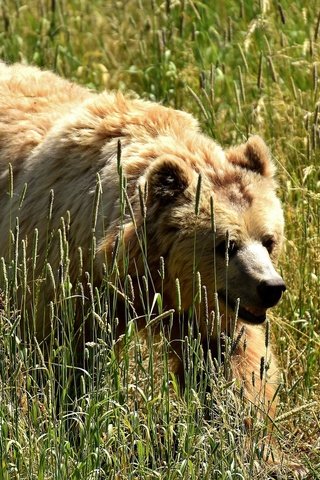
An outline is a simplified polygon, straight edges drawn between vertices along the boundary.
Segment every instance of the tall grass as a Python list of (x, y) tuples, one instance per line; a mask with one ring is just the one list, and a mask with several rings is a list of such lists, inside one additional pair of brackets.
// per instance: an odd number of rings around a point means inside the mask
[[(270, 317), (272, 334), (283, 372), (280, 411), (275, 434), (288, 456), (297, 457), (309, 467), (311, 478), (320, 478), (319, 414), (320, 316), (320, 260), (319, 93), (319, 59), (320, 7), (316, 1), (249, 2), (147, 1), (23, 1), (19, 0), (1, 3), (0, 55), (6, 62), (22, 61), (48, 68), (92, 88), (132, 91), (145, 98), (190, 111), (199, 118), (205, 131), (224, 146), (239, 142), (252, 133), (260, 133), (270, 146), (278, 168), (279, 190), (286, 216), (286, 238), (281, 267), (288, 289), (280, 305)], [(183, 394), (166, 366), (168, 345), (160, 329), (158, 350), (150, 346), (154, 341), (137, 333), (130, 301), (130, 277), (121, 287), (127, 298), (126, 314), (128, 326), (120, 343), (114, 331), (118, 316), (114, 300), (119, 283), (106, 283), (98, 292), (88, 279), (90, 295), (83, 308), (84, 316), (93, 322), (95, 335), (84, 347), (83, 363), (75, 362), (72, 342), (74, 314), (83, 293), (79, 283), (76, 298), (68, 277), (68, 225), (70, 220), (67, 216), (60, 226), (60, 252), (63, 271), (55, 285), (56, 299), (51, 305), (50, 321), (55, 328), (46, 358), (36, 340), (21, 341), (21, 316), (27, 315), (26, 304), (28, 282), (36, 283), (34, 276), (37, 247), (37, 231), (33, 240), (33, 261), (26, 262), (24, 245), (19, 238), (19, 221), (12, 217), (11, 262), (1, 261), (0, 342), (0, 479), (90, 479), (269, 478), (267, 467), (259, 457), (259, 442), (265, 434), (265, 426), (256, 416), (250, 438), (244, 433), (243, 424), (251, 409), (238, 394), (235, 385), (202, 349), (197, 334), (187, 335), (185, 354), (186, 385)], [(146, 305), (146, 315), (171, 315), (163, 311), (159, 294), (152, 305)], [(99, 180), (92, 225), (99, 216)], [(147, 267), (141, 286), (142, 294), (149, 288)], [(47, 279), (56, 282), (47, 264), (42, 266)], [(153, 375), (160, 356), (163, 370)], [(50, 207), (48, 213), (48, 243), (50, 239)], [(8, 202), (15, 188), (8, 185)], [(117, 270), (116, 255), (110, 269)], [(119, 347), (123, 353), (120, 364), (117, 355)], [(36, 288), (32, 303), (36, 305), (38, 292)], [(179, 288), (177, 284), (177, 305), (179, 309)], [(141, 237), (142, 248), (149, 247)]]

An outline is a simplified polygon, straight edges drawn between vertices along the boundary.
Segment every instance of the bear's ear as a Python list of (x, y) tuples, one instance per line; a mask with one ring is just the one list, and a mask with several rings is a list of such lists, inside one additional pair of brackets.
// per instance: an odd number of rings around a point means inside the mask
[(148, 200), (154, 201), (156, 200), (162, 203), (167, 203), (179, 197), (186, 189), (190, 183), (191, 179), (191, 175), (183, 161), (179, 162), (176, 159), (167, 158), (156, 160), (150, 167), (147, 173), (146, 178), (148, 185)]
[(228, 161), (241, 167), (267, 177), (272, 177), (275, 172), (275, 167), (271, 159), (270, 151), (264, 141), (257, 135), (255, 135), (250, 137), (246, 143), (239, 146), (231, 148), (225, 152), (226, 154)]

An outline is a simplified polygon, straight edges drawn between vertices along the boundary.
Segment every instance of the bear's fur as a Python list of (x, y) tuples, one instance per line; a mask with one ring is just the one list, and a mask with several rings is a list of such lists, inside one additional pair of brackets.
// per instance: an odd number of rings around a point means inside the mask
[[(90, 272), (92, 283), (99, 287), (117, 252), (117, 271), (122, 283), (130, 273), (134, 293), (133, 310), (139, 320), (138, 327), (144, 330), (146, 321), (139, 291), (142, 275), (149, 276), (150, 298), (162, 289), (159, 267), (160, 257), (164, 259), (163, 310), (170, 310), (170, 367), (183, 380), (181, 318), (187, 319), (191, 311), (203, 338), (209, 338), (213, 357), (221, 340), (217, 335), (217, 328), (209, 323), (214, 318), (224, 336), (233, 335), (232, 373), (245, 388), (245, 395), (271, 417), (276, 413), (274, 395), (278, 385), (277, 367), (270, 344), (266, 346), (264, 322), (267, 309), (277, 303), (285, 286), (275, 267), (283, 238), (283, 216), (281, 206), (275, 192), (274, 168), (268, 149), (260, 137), (252, 136), (243, 144), (225, 151), (211, 139), (200, 133), (197, 122), (191, 115), (145, 101), (125, 98), (122, 94), (105, 93), (97, 94), (60, 78), (51, 73), (20, 65), (0, 65), (0, 255), (8, 259), (10, 247), (9, 232), (18, 216), (20, 239), (25, 239), (28, 258), (31, 254), (34, 230), (38, 229), (37, 277), (41, 278), (44, 261), (49, 261), (55, 276), (59, 270), (59, 241), (47, 251), (47, 234), (49, 194), (52, 188), (54, 195), (50, 227), (56, 232), (68, 210), (71, 220), (68, 234), (71, 283), (76, 284), (79, 274), (79, 246), (82, 250), (82, 270)], [(35, 333), (43, 339), (50, 328), (45, 312), (46, 306), (51, 298), (50, 283), (45, 281), (37, 309)], [(197, 287), (199, 280), (206, 288), (206, 299), (200, 303)], [(97, 174), (99, 178), (100, 203), (95, 216), (93, 212), (97, 189)], [(9, 162), (13, 171), (13, 192), (9, 191)], [(97, 241), (92, 268), (92, 233)], [(177, 306), (177, 278), (180, 285), (180, 312)], [(119, 186), (120, 169), (125, 180), (125, 189)], [(119, 318), (119, 334), (124, 330), (124, 319)], [(22, 206), (20, 197), (26, 183), (27, 190)], [(120, 199), (121, 195), (127, 205), (123, 213)], [(146, 237), (146, 249), (141, 245)]]

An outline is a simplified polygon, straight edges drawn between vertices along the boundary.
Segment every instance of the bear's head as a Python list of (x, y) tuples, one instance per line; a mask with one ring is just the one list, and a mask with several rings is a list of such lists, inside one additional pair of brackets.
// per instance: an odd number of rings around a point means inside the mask
[[(127, 284), (123, 276), (130, 274), (136, 287), (136, 302), (141, 294), (141, 276), (146, 276), (150, 286), (149, 293), (163, 292), (164, 308), (177, 308), (177, 278), (180, 284), (181, 309), (186, 312), (198, 301), (200, 279), (207, 292), (207, 311), (215, 311), (218, 295), (222, 328), (226, 328), (237, 307), (240, 319), (253, 324), (264, 323), (267, 309), (277, 304), (286, 288), (283, 280), (275, 268), (282, 243), (284, 220), (280, 202), (276, 195), (276, 184), (273, 178), (275, 169), (267, 147), (260, 137), (253, 136), (245, 143), (224, 152), (217, 144), (197, 132), (188, 131), (182, 139), (171, 135), (158, 137), (134, 157), (128, 156), (125, 163), (128, 176), (126, 199), (128, 204), (119, 236), (119, 220), (109, 229), (98, 250), (111, 265), (117, 250), (118, 270), (121, 285)], [(161, 280), (159, 273), (160, 256), (164, 259), (165, 279)]]
[(246, 143), (224, 152), (208, 139), (204, 139), (193, 148), (178, 155), (166, 152), (151, 163), (144, 176), (148, 186), (147, 200), (146, 227), (148, 242), (148, 256), (152, 271), (157, 271), (160, 256), (164, 257), (166, 268), (165, 301), (172, 306), (176, 306), (176, 278), (180, 283), (182, 309), (188, 310), (193, 303), (199, 278), (207, 290), (209, 309), (214, 309), (214, 291), (218, 293), (220, 313), (233, 312), (239, 301), (239, 318), (256, 325), (265, 321), (267, 309), (277, 304), (286, 288), (283, 280), (275, 268), (282, 242), (284, 220), (280, 202), (276, 195), (276, 185), (273, 179), (274, 167), (267, 147), (260, 137), (252, 135)]

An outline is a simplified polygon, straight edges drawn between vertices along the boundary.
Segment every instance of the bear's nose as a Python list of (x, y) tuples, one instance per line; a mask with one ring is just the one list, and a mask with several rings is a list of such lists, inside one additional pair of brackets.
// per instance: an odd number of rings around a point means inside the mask
[(277, 304), (279, 301), (283, 292), (286, 290), (286, 286), (282, 278), (280, 276), (279, 278), (266, 280), (261, 281), (258, 286), (257, 289), (263, 303), (264, 307), (269, 308)]

